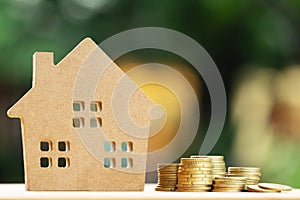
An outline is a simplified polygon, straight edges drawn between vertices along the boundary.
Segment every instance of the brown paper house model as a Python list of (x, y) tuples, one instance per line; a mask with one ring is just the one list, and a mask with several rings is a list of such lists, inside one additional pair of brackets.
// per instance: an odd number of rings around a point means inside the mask
[(60, 62), (55, 65), (53, 59), (53, 53), (43, 52), (36, 52), (33, 56), (33, 82), (32, 87), (8, 112), (9, 117), (21, 119), (26, 189), (32, 191), (121, 191), (140, 190), (144, 188), (149, 129), (151, 121), (149, 114), (150, 109), (153, 108), (153, 103), (99, 47), (91, 39), (86, 38)]

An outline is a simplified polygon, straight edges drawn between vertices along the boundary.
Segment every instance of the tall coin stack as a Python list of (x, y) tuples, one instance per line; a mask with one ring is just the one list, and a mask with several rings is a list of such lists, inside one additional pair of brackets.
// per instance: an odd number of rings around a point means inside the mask
[(216, 156), (217, 155), (213, 156), (208, 156), (194, 155), (196, 156), (191, 156), (191, 158), (195, 158), (206, 157), (211, 158), (213, 167), (212, 172), (213, 178), (218, 177), (225, 177), (227, 173), (226, 172), (226, 167), (224, 159), (224, 156), (218, 156), (220, 155)]
[(261, 173), (261, 172), (260, 168), (252, 167), (229, 167), (228, 170), (228, 176), (231, 177), (245, 177), (247, 178), (246, 185), (254, 185), (258, 184), (260, 179)]
[(155, 189), (157, 191), (175, 191), (176, 189), (177, 181), (178, 165), (177, 163), (174, 163), (170, 164), (159, 164), (157, 165), (158, 169), (157, 168), (158, 174), (158, 183)]
[(247, 178), (241, 177), (216, 177), (214, 180), (213, 188), (212, 191), (215, 192), (240, 192), (244, 190), (245, 189), (245, 185), (247, 180)]
[(175, 191), (184, 192), (206, 192), (211, 190), (212, 180), (212, 165), (211, 158), (205, 157), (201, 157), (199, 158), (181, 158), (181, 163), (179, 164), (178, 173), (178, 179), (177, 190)]

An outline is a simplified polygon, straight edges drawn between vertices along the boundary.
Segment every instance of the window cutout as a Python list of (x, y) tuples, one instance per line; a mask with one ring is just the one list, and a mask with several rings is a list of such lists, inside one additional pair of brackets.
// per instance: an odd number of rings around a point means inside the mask
[(62, 141), (58, 142), (58, 150), (61, 151), (68, 151), (69, 150), (69, 146), (68, 142), (67, 142)]
[(40, 144), (40, 150), (43, 151), (50, 151), (51, 149), (51, 143), (46, 141), (41, 141)]
[(133, 160), (130, 158), (122, 158), (121, 161), (121, 167), (124, 168), (132, 168), (133, 166)]
[(116, 143), (115, 142), (111, 142), (107, 141), (104, 143), (104, 151), (107, 152), (115, 152), (116, 147)]
[(51, 159), (47, 157), (44, 157), (40, 158), (40, 167), (43, 168), (47, 168), (51, 167)]
[(62, 168), (66, 168), (69, 167), (69, 159), (68, 158), (60, 157), (58, 159), (58, 167)]
[(127, 142), (122, 142), (121, 144), (121, 148), (123, 152), (131, 152), (133, 149), (133, 143), (129, 141)]
[(84, 111), (84, 102), (80, 101), (77, 101), (73, 102), (73, 111)]
[(104, 167), (107, 168), (115, 168), (115, 159), (113, 158), (104, 158)]
[(100, 118), (91, 118), (90, 121), (90, 127), (93, 128), (98, 128), (102, 127), (102, 119)]
[(75, 117), (77, 118), (73, 118), (73, 127), (78, 128), (83, 128), (84, 126), (84, 119), (81, 117)]
[(93, 101), (95, 102), (91, 102), (90, 106), (90, 110), (93, 112), (100, 112), (102, 109), (102, 102), (98, 101)]

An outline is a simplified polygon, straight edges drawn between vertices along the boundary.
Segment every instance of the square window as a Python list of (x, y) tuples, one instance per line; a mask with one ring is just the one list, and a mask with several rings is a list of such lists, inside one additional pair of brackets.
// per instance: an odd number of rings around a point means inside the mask
[(130, 158), (122, 158), (121, 161), (121, 167), (124, 168), (132, 168), (133, 166), (133, 160)]
[(51, 143), (46, 141), (41, 141), (40, 144), (40, 150), (43, 151), (50, 151), (51, 149)]
[(133, 143), (129, 141), (125, 142), (122, 142), (121, 144), (121, 148), (122, 152), (131, 152), (133, 149)]
[(68, 151), (69, 149), (69, 143), (68, 142), (60, 141), (58, 143), (58, 150), (61, 151)]
[(104, 158), (104, 167), (107, 168), (115, 168), (115, 159), (113, 158)]
[(93, 112), (100, 112), (102, 109), (102, 102), (98, 101), (94, 101), (92, 102), (91, 102), (90, 106), (90, 110)]
[(47, 168), (51, 167), (51, 159), (47, 157), (44, 157), (40, 158), (40, 167), (43, 168)]
[(98, 128), (102, 127), (102, 119), (100, 118), (91, 118), (90, 121), (90, 127), (93, 128)]
[(70, 165), (69, 160), (68, 158), (60, 157), (58, 159), (58, 167), (61, 168), (65, 168), (69, 167), (69, 163)]
[(78, 128), (83, 128), (84, 126), (84, 118), (80, 117), (75, 117), (77, 118), (73, 118), (73, 127)]
[(80, 101), (74, 101), (73, 104), (73, 111), (84, 111), (84, 102)]
[(116, 144), (117, 143), (113, 142), (106, 141), (104, 144), (104, 151), (107, 152), (114, 152), (116, 148)]

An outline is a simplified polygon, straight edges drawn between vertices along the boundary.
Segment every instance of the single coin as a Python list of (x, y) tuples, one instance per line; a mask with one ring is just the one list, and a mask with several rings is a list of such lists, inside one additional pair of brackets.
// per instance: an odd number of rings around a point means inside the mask
[(177, 189), (175, 188), (165, 188), (161, 187), (157, 187), (156, 186), (155, 191), (174, 191)]
[(198, 158), (207, 157), (213, 160), (223, 160), (224, 158), (224, 156), (214, 155), (192, 155), (191, 158)]
[(196, 162), (207, 161), (211, 162), (211, 158), (205, 157), (201, 157), (197, 158), (181, 158), (181, 162)]
[(212, 168), (213, 166), (213, 164), (209, 163), (194, 163), (192, 164), (180, 164), (179, 167), (182, 168), (182, 167), (185, 168), (202, 168), (200, 167), (204, 168), (202, 167), (207, 168)]
[(203, 168), (199, 167), (198, 168), (196, 167), (195, 167), (191, 168), (193, 167), (188, 168), (184, 167), (179, 167), (178, 171), (212, 171), (212, 168), (207, 168), (201, 167)]
[(171, 173), (167, 174), (163, 173), (158, 173), (158, 176), (177, 176), (177, 173)]
[(247, 177), (216, 177), (215, 180), (222, 180), (226, 181), (227, 180), (232, 181), (236, 180), (237, 181), (246, 181), (247, 179)]
[(228, 167), (228, 171), (260, 171), (260, 168), (254, 167)]
[(180, 163), (160, 163), (158, 164), (156, 165), (158, 166), (176, 166)]
[(267, 189), (264, 189), (260, 187), (257, 185), (247, 185), (247, 187), (246, 187), (249, 192), (281, 192), (279, 191)]
[(196, 189), (178, 189), (175, 191), (180, 192), (207, 192), (210, 190)]
[(216, 180), (215, 178), (214, 183), (218, 185), (221, 184), (238, 184), (236, 185), (241, 184), (245, 184), (246, 182), (245, 181), (241, 181), (237, 180), (239, 181), (235, 180), (234, 181), (230, 180)]
[(281, 191), (291, 191), (292, 189), (292, 187), (286, 185), (271, 183), (259, 183), (258, 185), (260, 188), (272, 190)]
[(214, 188), (245, 188), (245, 184), (217, 184), (212, 186), (214, 186)]
[(241, 192), (244, 190), (234, 189), (212, 189), (212, 192)]

